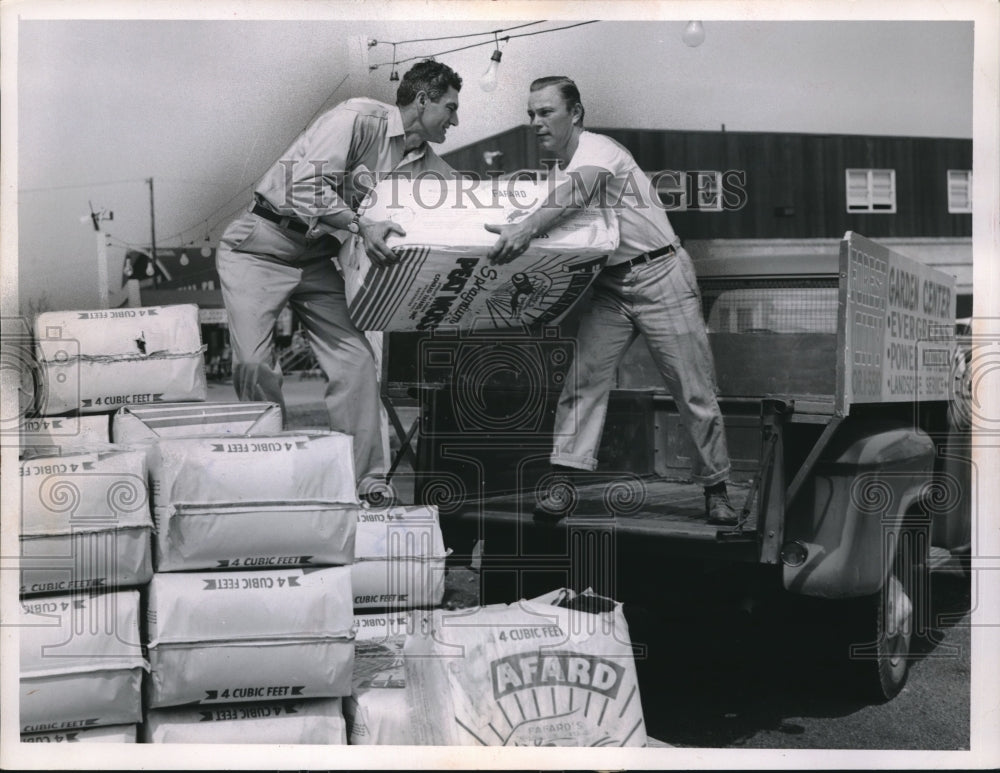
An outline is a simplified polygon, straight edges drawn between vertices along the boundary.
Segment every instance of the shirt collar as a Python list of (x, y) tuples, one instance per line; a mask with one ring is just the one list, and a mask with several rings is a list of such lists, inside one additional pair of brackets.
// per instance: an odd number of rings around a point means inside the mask
[[(405, 143), (405, 134), (401, 112), (397, 106), (392, 105), (388, 117), (388, 136), (392, 138), (399, 138), (401, 148)], [(425, 141), (409, 152), (401, 151), (401, 157), (398, 163), (399, 165), (412, 163), (427, 155), (430, 149), (428, 143)]]
[(405, 135), (402, 116), (398, 106), (391, 105), (388, 114), (388, 136), (393, 137)]

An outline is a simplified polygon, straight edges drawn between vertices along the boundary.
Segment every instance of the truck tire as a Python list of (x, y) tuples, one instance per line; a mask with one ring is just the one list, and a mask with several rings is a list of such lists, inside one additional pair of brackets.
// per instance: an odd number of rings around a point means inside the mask
[(850, 648), (851, 663), (860, 692), (866, 699), (880, 703), (893, 699), (905, 687), (912, 658), (912, 647), (923, 618), (923, 605), (928, 597), (926, 535), (918, 530), (903, 530), (890, 574), (878, 592), (860, 601), (854, 627), (854, 642)]

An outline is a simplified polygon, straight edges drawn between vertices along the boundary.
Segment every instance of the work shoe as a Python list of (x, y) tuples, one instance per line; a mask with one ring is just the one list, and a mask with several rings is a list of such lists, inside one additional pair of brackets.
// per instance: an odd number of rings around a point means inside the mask
[(729, 501), (728, 494), (724, 488), (720, 491), (710, 491), (706, 488), (705, 497), (707, 521), (710, 525), (730, 526), (736, 526), (740, 517)]
[(577, 498), (575, 488), (569, 476), (565, 474), (556, 473), (541, 481), (542, 488), (539, 493), (533, 512), (533, 517), (536, 522), (545, 523), (555, 523), (572, 514), (575, 509)]

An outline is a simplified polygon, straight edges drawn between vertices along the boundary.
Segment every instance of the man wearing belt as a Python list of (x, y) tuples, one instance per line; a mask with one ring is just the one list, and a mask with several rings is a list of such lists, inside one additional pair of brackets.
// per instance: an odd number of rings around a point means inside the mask
[[(558, 167), (552, 170), (556, 186), (543, 206), (516, 224), (485, 227), (500, 236), (489, 254), (492, 261), (503, 264), (524, 252), (531, 239), (545, 232), (566, 215), (600, 197), (599, 205), (614, 207), (619, 221), (620, 245), (596, 280), (590, 304), (581, 317), (575, 366), (571, 368), (556, 409), (554, 450), (550, 458), (554, 471), (569, 476), (573, 470), (593, 470), (605, 420), (607, 404), (618, 364), (635, 338), (641, 332), (675, 402), (695, 448), (692, 477), (704, 486), (706, 514), (710, 524), (733, 525), (739, 520), (728, 499), (726, 484), (730, 469), (723, 422), (717, 401), (714, 366), (701, 309), (700, 295), (690, 257), (682, 247), (649, 180), (626, 149), (612, 139), (583, 129), (584, 108), (574, 81), (563, 76), (541, 78), (531, 83), (528, 114), (542, 150), (558, 157)], [(570, 503), (563, 487), (551, 485), (534, 510), (537, 520), (556, 520), (568, 514)]]
[(441, 63), (424, 60), (409, 70), (399, 84), (395, 106), (364, 98), (348, 99), (314, 121), (265, 174), (255, 190), (252, 205), (229, 225), (220, 242), (217, 261), (232, 343), (234, 387), (240, 400), (278, 402), (284, 412), (281, 369), (274, 351), (274, 327), (280, 312), (288, 305), (305, 330), (308, 341), (328, 381), (325, 397), (331, 429), (352, 435), (357, 479), (383, 474), (378, 378), (372, 347), (348, 316), (344, 281), (331, 260), (348, 234), (360, 234), (369, 258), (379, 266), (399, 260), (384, 241), (391, 231), (405, 236), (403, 229), (390, 221), (372, 222), (354, 213), (367, 191), (389, 173), (415, 175), (431, 170), (448, 176), (453, 171), (427, 144), (442, 142), (450, 125), (458, 125), (458, 93), (463, 81), (452, 69)]

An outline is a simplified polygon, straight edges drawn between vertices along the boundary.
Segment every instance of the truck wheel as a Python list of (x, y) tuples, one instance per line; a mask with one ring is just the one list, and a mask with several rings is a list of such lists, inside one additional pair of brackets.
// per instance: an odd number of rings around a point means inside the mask
[(894, 573), (887, 580), (876, 602), (876, 662), (878, 674), (878, 688), (873, 697), (877, 700), (890, 700), (901, 691), (908, 677), (913, 630), (913, 604), (906, 589)]
[(911, 659), (911, 650), (918, 621), (918, 604), (926, 590), (926, 541), (916, 534), (901, 535), (902, 543), (894, 562), (893, 569), (880, 591), (861, 601), (859, 606), (855, 637), (850, 649), (850, 657), (863, 695), (876, 702), (885, 702), (895, 697), (903, 688), (907, 680)]

